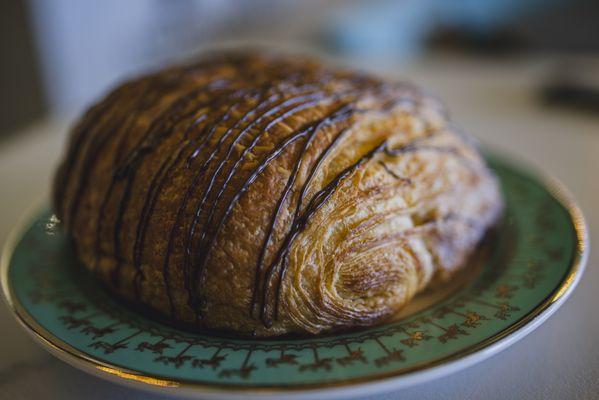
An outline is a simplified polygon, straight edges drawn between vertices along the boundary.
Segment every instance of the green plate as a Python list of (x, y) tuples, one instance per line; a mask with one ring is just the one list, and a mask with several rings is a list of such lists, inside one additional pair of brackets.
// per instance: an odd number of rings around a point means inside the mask
[(470, 365), (506, 347), (538, 325), (561, 304), (580, 278), (586, 253), (586, 233), (581, 213), (557, 185), (534, 177), (499, 159), (491, 159), (490, 164), (500, 178), (507, 206), (505, 216), (493, 237), (484, 261), (472, 278), (449, 294), (395, 322), (355, 332), (306, 339), (242, 340), (191, 333), (168, 326), (139, 314), (113, 299), (99, 287), (77, 262), (64, 235), (57, 229), (49, 211), (43, 210), (10, 240), (3, 256), (2, 287), (8, 304), (27, 331), (58, 357), (78, 367), (106, 378), (147, 388), (215, 398), (243, 395), (262, 396), (269, 393), (297, 398), (326, 398), (395, 389), (436, 377)]

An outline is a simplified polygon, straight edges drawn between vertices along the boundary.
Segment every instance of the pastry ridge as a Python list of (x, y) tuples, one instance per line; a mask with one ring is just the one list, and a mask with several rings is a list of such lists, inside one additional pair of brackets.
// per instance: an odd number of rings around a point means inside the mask
[(447, 281), (464, 263), (503, 210), (498, 183), (473, 144), (452, 123), (442, 103), (410, 83), (385, 81), (362, 73), (327, 66), (308, 58), (249, 53), (216, 54), (186, 65), (176, 66), (122, 84), (89, 109), (72, 129), (65, 158), (58, 169), (53, 188), (54, 209), (75, 246), (79, 259), (115, 294), (189, 326), (263, 337), (292, 333), (313, 334), (379, 323), (392, 317), (420, 291), (438, 281)]

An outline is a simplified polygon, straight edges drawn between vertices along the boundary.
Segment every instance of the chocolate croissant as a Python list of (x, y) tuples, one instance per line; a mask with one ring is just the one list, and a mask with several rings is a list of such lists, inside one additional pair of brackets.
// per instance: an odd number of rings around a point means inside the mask
[(247, 53), (213, 55), (191, 64), (170, 68), (123, 84), (88, 110), (72, 131), (66, 155), (55, 177), (54, 210), (73, 242), (80, 261), (117, 296), (147, 306), (172, 320), (194, 327), (262, 337), (291, 333), (311, 334), (376, 324), (391, 318), (419, 292), (433, 283), (447, 280), (459, 269), (500, 214), (502, 203), (497, 181), (469, 139), (458, 131), (439, 102), (411, 84), (389, 82), (357, 72), (327, 67), (310, 59)]

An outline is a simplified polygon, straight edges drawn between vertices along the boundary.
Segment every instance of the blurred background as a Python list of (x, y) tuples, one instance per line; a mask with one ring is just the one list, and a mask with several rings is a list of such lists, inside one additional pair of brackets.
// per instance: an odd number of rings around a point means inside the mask
[[(1, 244), (24, 211), (33, 203), (46, 203), (54, 169), (61, 155), (68, 131), (81, 111), (125, 78), (189, 57), (205, 49), (223, 46), (261, 46), (288, 51), (314, 54), (342, 64), (372, 71), (394, 79), (410, 79), (444, 99), (458, 124), (482, 142), (486, 149), (558, 177), (573, 193), (590, 223), (590, 237), (599, 237), (599, 61), (599, 0), (588, 0), (106, 0), (0, 0), (0, 8), (0, 240)], [(476, 398), (495, 399), (599, 399), (599, 319), (597, 313), (599, 278), (599, 251), (592, 250), (585, 276), (569, 301), (545, 325), (514, 346), (477, 367), (401, 392), (402, 399), (452, 399)], [(115, 399), (148, 398), (143, 393), (105, 383), (61, 363), (36, 347), (20, 330), (6, 308), (0, 306), (0, 322), (3, 338), (0, 342), (0, 399), (58, 398)], [(376, 398), (390, 400), (400, 396), (392, 394)]]
[[(0, 93), (0, 134), (6, 134), (34, 119), (49, 115), (73, 115), (123, 78), (194, 54), (204, 48), (222, 44), (259, 43), (306, 52), (316, 52), (365, 68), (384, 72), (430, 54), (451, 53), (489, 58), (512, 57), (535, 54), (550, 54), (556, 58), (556, 72), (541, 84), (558, 86), (555, 90), (581, 89), (592, 89), (599, 70), (591, 61), (577, 59), (599, 54), (599, 2), (592, 0), (372, 0), (368, 1), (312, 0), (126, 0), (31, 0), (27, 1), (5, 0), (0, 3), (1, 51), (0, 80), (3, 89)], [(570, 101), (585, 105), (585, 93), (569, 93)], [(590, 77), (571, 82), (572, 75), (584, 73)], [(570, 61), (566, 67), (563, 59), (567, 56)]]

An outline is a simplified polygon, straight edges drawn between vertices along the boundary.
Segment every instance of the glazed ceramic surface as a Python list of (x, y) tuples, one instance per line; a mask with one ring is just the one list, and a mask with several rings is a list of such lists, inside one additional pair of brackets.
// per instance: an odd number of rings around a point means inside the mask
[(506, 202), (505, 217), (486, 244), (483, 259), (479, 267), (467, 270), (468, 279), (446, 295), (426, 304), (426, 292), (420, 299), (422, 306), (400, 320), (369, 329), (312, 338), (293, 338), (270, 340), (244, 340), (181, 330), (147, 317), (114, 299), (78, 264), (67, 239), (48, 209), (38, 212), (25, 228), (14, 235), (3, 256), (3, 289), (7, 301), (19, 320), (32, 335), (59, 357), (74, 365), (108, 378), (149, 388), (169, 388), (170, 392), (213, 396), (271, 393), (296, 397), (316, 397), (326, 394), (349, 395), (361, 393), (352, 389), (367, 386), (381, 390), (397, 388), (447, 373), (491, 355), (542, 322), (568, 295), (581, 275), (585, 253), (586, 236), (582, 216), (566, 195), (554, 184), (545, 183), (499, 159), (491, 159), (490, 163), (500, 179)]

